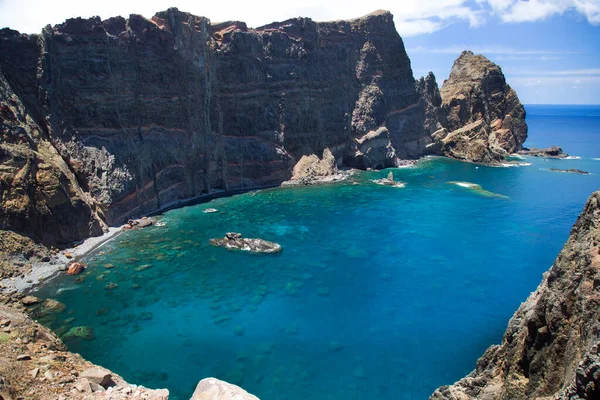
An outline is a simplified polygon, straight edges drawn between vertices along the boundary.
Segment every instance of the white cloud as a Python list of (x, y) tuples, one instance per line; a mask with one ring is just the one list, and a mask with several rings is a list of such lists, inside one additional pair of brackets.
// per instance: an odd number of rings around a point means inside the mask
[(560, 54), (574, 54), (576, 53), (564, 52), (558, 52), (554, 50), (536, 49), (518, 49), (510, 47), (497, 45), (475, 46), (476, 47), (466, 45), (453, 45), (439, 48), (417, 47), (407, 49), (408, 52), (419, 53), (455, 54), (458, 54), (467, 49), (472, 51), (477, 54), (492, 55), (528, 56), (534, 56), (555, 57)]
[(581, 14), (592, 24), (600, 24), (600, 2), (597, 0), (530, 0), (526, 1), (520, 0), (479, 0), (480, 4), (487, 3), (493, 12), (504, 22), (531, 22), (548, 18), (554, 15), (559, 15), (571, 11)]

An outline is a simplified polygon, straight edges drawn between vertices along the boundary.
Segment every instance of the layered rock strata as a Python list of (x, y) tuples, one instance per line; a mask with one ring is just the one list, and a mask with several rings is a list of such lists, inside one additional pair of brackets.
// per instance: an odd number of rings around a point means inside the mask
[(391, 167), (426, 154), (442, 154), (471, 161), (489, 163), (498, 161), (501, 155), (519, 148), (526, 135), (523, 110), (498, 67), (481, 56), (462, 53), (440, 93), (432, 74), (415, 83), (406, 51), (389, 12), (379, 11), (354, 20), (321, 22), (299, 17), (253, 29), (238, 21), (213, 24), (207, 19), (171, 8), (148, 19), (138, 15), (110, 18), (70, 19), (60, 25), (45, 27), (39, 35), (23, 35), (9, 29), (0, 30), (0, 193), (0, 229), (17, 231), (43, 243), (60, 245), (101, 233), (103, 228), (206, 194), (278, 185), (291, 178), (297, 161), (325, 154), (336, 165), (365, 169)]
[[(520, 150), (527, 137), (526, 113), (515, 92), (507, 83), (500, 67), (481, 55), (475, 55), (469, 51), (464, 51), (454, 63), (449, 78), (443, 84), (439, 92), (439, 97), (432, 84), (425, 81), (425, 98), (431, 98), (427, 121), (431, 127), (437, 119), (439, 129), (432, 133), (441, 153), (453, 158), (480, 163), (493, 164), (504, 160), (507, 156)], [(440, 104), (440, 109), (435, 109), (435, 104)]]
[(431, 396), (432, 400), (451, 399), (456, 400), (479, 399), (600, 399), (600, 190), (589, 198), (581, 214), (572, 229), (570, 237), (540, 285), (519, 308), (510, 321), (501, 344), (490, 347), (478, 361), (475, 370), (469, 375), (453, 385), (440, 388)]

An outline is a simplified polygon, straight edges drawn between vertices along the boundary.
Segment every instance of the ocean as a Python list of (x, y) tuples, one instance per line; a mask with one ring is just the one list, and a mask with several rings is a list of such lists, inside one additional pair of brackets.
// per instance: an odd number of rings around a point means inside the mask
[[(442, 158), (424, 158), (415, 167), (358, 173), (345, 182), (323, 186), (260, 190), (170, 211), (158, 217), (158, 225), (143, 230), (125, 232), (87, 257), (88, 271), (78, 277), (60, 276), (44, 284), (36, 295), (58, 299), (68, 307), (63, 313), (44, 316), (41, 321), (62, 335), (69, 349), (123, 376), (127, 381), (155, 388), (169, 388), (173, 399), (189, 399), (198, 380), (211, 376), (236, 384), (264, 400), (399, 399), (426, 399), (439, 385), (450, 384), (469, 373), (487, 347), (500, 342), (510, 317), (539, 283), (563, 245), (588, 196), (600, 187), (600, 106), (555, 106), (527, 105), (529, 136), (526, 147), (560, 146), (573, 157), (562, 161), (526, 157), (517, 160), (522, 166), (485, 167)], [(208, 240), (231, 231), (278, 242), (284, 247), (280, 254), (258, 255), (212, 247)], [(384, 187), (371, 182), (391, 172), (406, 184), (405, 188)], [(92, 327), (95, 339), (87, 340), (74, 336), (76, 326)], [(588, 170), (589, 175), (554, 172), (550, 168)], [(208, 207), (219, 210), (215, 213), (203, 213)]]

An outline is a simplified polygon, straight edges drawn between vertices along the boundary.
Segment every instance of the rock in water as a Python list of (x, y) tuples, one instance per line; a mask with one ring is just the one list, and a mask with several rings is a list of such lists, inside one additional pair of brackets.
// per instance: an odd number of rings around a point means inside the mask
[(238, 386), (213, 378), (206, 378), (199, 382), (190, 400), (260, 400), (255, 396), (250, 394)]
[(474, 371), (468, 376), (450, 386), (441, 387), (431, 396), (430, 400), (512, 399), (516, 400), (535, 399), (598, 399), (600, 392), (600, 300), (598, 289), (600, 280), (600, 191), (596, 191), (588, 200), (583, 211), (572, 228), (570, 237), (540, 285), (519, 308), (510, 320), (501, 344), (491, 346), (478, 361)]
[(210, 239), (210, 243), (215, 246), (224, 247), (230, 250), (238, 250), (249, 251), (255, 253), (275, 253), (279, 252), (283, 249), (279, 244), (261, 239), (251, 238), (243, 238), (240, 233), (230, 232), (223, 238)]
[(589, 175), (589, 172), (579, 169), (572, 168), (568, 169), (563, 169), (551, 168), (548, 170), (555, 172), (561, 172), (578, 174), (585, 175)]
[(93, 328), (85, 326), (77, 326), (70, 329), (63, 337), (63, 339), (72, 339), (77, 338), (87, 340), (94, 340), (95, 336)]
[(534, 148), (524, 148), (516, 153), (522, 155), (526, 155), (538, 157), (551, 158), (566, 158), (570, 156), (563, 152), (562, 148), (556, 146), (552, 146), (552, 147), (544, 149)]
[(480, 163), (494, 164), (504, 160), (506, 156), (520, 150), (527, 137), (526, 113), (515, 92), (507, 83), (500, 67), (481, 55), (475, 55), (469, 51), (464, 51), (455, 62), (452, 68), (449, 79), (445, 81), (440, 91), (441, 99), (441, 109), (431, 108), (429, 120), (438, 118), (437, 131), (433, 133), (434, 140), (438, 143), (442, 154), (453, 158)]
[(69, 265), (67, 272), (68, 275), (78, 275), (82, 273), (85, 269), (85, 265), (83, 263), (79, 262), (74, 262)]
[(380, 185), (396, 187), (401, 188), (405, 187), (405, 183), (404, 182), (396, 181), (394, 180), (394, 176), (392, 171), (390, 171), (387, 177), (388, 178), (385, 178), (373, 180), (373, 182)]

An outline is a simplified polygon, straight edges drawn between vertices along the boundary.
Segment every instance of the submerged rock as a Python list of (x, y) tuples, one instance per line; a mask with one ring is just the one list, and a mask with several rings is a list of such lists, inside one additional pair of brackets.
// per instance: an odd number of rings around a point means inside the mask
[(223, 247), (230, 250), (236, 250), (249, 251), (255, 253), (275, 253), (280, 252), (283, 248), (279, 244), (261, 239), (255, 238), (243, 238), (240, 233), (232, 232), (228, 232), (224, 238), (219, 238), (211, 239), (210, 243), (215, 246)]
[(94, 340), (95, 336), (94, 329), (86, 326), (77, 326), (70, 329), (62, 338), (66, 340), (71, 339), (75, 339)]
[(482, 196), (489, 197), (495, 197), (507, 199), (509, 198), (507, 196), (492, 192), (488, 191), (484, 189), (479, 185), (474, 183), (469, 182), (455, 181), (451, 181), (447, 184), (452, 184), (458, 186), (462, 188), (468, 189)]
[(78, 275), (82, 273), (85, 269), (85, 265), (83, 263), (79, 262), (74, 262), (69, 265), (67, 272), (68, 275)]
[(516, 153), (522, 155), (527, 155), (536, 157), (553, 158), (566, 158), (570, 156), (563, 152), (562, 148), (557, 146), (553, 146), (545, 149), (535, 148), (524, 148)]
[(64, 312), (67, 308), (65, 304), (53, 299), (46, 299), (42, 304), (38, 312), (41, 313), (45, 314), (50, 313), (60, 313)]
[(385, 178), (373, 180), (373, 182), (380, 185), (396, 187), (400, 188), (404, 188), (405, 187), (405, 183), (400, 181), (395, 181), (394, 178), (393, 172), (390, 171), (387, 177), (388, 178)]
[(589, 175), (589, 172), (582, 170), (573, 168), (567, 169), (550, 168), (549, 170), (555, 172), (574, 173), (576, 174)]

